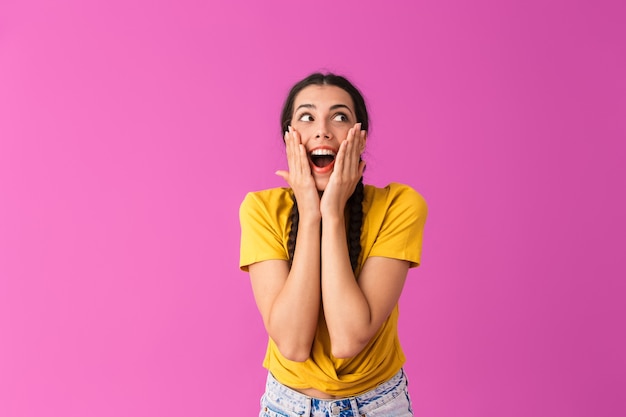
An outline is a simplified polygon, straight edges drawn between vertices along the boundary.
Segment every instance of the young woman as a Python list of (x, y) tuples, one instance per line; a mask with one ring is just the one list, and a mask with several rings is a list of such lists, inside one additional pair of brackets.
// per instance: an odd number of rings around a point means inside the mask
[(281, 120), (289, 171), (276, 171), (290, 186), (249, 193), (240, 207), (241, 239), (240, 267), (250, 275), (254, 296), (269, 337), (267, 351), (263, 365), (269, 370), (265, 394), (262, 399), (260, 416), (412, 416), (406, 377), (402, 369), (405, 359), (397, 334), (398, 302), (409, 268), (419, 265), (423, 230), (427, 211), (424, 199), (409, 186), (393, 183), (383, 188), (362, 184), (365, 163), (361, 157), (367, 141), (368, 115), (362, 94), (346, 79), (338, 75), (315, 73), (302, 80), (291, 89), (283, 108)]

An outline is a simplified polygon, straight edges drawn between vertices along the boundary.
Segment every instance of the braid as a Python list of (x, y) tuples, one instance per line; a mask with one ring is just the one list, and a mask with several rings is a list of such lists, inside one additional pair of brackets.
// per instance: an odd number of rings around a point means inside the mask
[[(347, 205), (349, 208), (349, 224), (347, 237), (350, 261), (352, 269), (355, 273), (358, 266), (358, 262), (361, 251), (361, 246), (360, 241), (363, 216), (362, 202), (364, 197), (364, 186), (361, 177), (352, 195), (348, 200)], [(290, 267), (293, 261), (299, 222), (299, 214), (296, 201), (295, 196), (292, 196), (293, 201), (293, 205), (290, 216), (291, 220), (291, 225), (287, 245)]]
[(299, 214), (297, 206), (297, 202), (294, 195), (292, 195), (293, 205), (290, 216), (291, 220), (291, 227), (290, 231), (287, 245), (289, 261), (290, 268), (293, 261), (295, 250), (296, 239), (298, 231), (299, 219)]
[(353, 193), (348, 201), (349, 211), (348, 243), (350, 260), (353, 271), (356, 272), (358, 266), (358, 262), (361, 251), (361, 243), (360, 243), (363, 215), (362, 203), (364, 196), (364, 186), (361, 177)]

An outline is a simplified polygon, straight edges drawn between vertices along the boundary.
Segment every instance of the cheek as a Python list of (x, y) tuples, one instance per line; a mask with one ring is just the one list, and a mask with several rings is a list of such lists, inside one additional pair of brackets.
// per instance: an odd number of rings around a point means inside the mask
[(318, 191), (324, 191), (328, 183), (328, 178), (324, 177), (325, 178), (318, 178), (314, 176), (314, 179), (316, 187)]
[(305, 143), (310, 136), (312, 135), (313, 131), (312, 126), (309, 124), (294, 122), (291, 126), (299, 133), (303, 144), (304, 143)]
[(348, 133), (350, 129), (350, 127), (342, 127), (342, 128), (337, 130), (336, 135), (340, 142), (342, 142), (347, 139)]

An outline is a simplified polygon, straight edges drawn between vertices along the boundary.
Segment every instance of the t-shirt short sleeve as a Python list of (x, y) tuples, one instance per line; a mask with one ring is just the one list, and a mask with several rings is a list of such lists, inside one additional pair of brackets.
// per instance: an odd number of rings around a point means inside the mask
[(380, 207), (384, 212), (382, 222), (375, 241), (370, 252), (369, 256), (379, 256), (409, 261), (412, 268), (420, 265), (423, 232), (427, 214), (427, 204), (423, 197), (412, 188), (404, 185), (392, 183), (387, 187), (388, 191), (385, 208)]
[(291, 201), (289, 196), (286, 192), (280, 193), (275, 190), (271, 190), (263, 192), (248, 193), (241, 204), (239, 213), (241, 230), (240, 253), (240, 259), (239, 266), (241, 270), (247, 271), (249, 265), (261, 261), (273, 259), (288, 260), (288, 254), (286, 248), (286, 224), (289, 210), (284, 207)]

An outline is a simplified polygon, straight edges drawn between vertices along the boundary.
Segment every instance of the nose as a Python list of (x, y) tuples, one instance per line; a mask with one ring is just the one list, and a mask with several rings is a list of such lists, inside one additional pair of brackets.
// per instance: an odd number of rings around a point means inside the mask
[(321, 119), (318, 123), (316, 133), (316, 138), (321, 139), (331, 139), (332, 135), (326, 121)]

